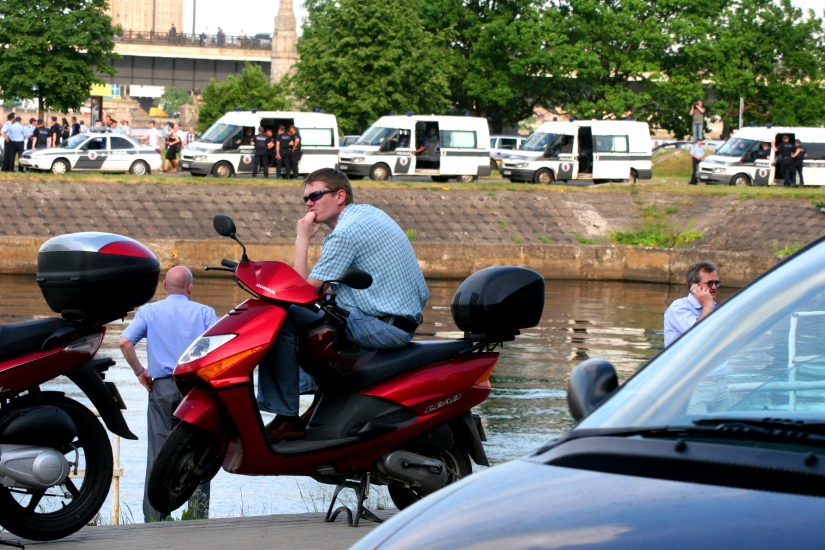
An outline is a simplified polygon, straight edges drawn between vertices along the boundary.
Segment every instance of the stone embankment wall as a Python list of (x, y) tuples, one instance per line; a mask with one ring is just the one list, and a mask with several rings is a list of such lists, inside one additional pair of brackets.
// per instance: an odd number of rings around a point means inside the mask
[[(425, 274), (431, 277), (463, 277), (484, 266), (502, 264), (524, 265), (550, 278), (597, 279), (680, 282), (688, 263), (707, 258), (718, 261), (724, 270), (726, 284), (743, 284), (779, 261), (772, 249), (807, 242), (825, 233), (825, 218), (806, 200), (782, 199), (751, 200), (741, 196), (677, 195), (662, 193), (609, 193), (592, 190), (538, 193), (499, 191), (467, 191), (448, 188), (436, 190), (390, 189), (355, 189), (356, 202), (373, 204), (389, 213), (410, 236)], [(0, 271), (7, 273), (34, 273), (38, 246), (52, 236), (77, 231), (108, 231), (138, 239), (153, 248), (165, 267), (181, 264), (195, 268), (239, 255), (230, 242), (221, 239), (211, 227), (213, 214), (224, 213), (235, 218), (240, 238), (249, 243), (252, 257), (292, 261), (295, 221), (305, 213), (298, 185), (290, 186), (50, 183), (42, 182), (0, 182)], [(604, 245), (610, 232), (630, 229), (641, 222), (642, 208), (653, 205), (668, 213), (665, 221), (680, 229), (692, 228), (705, 236), (679, 250)], [(319, 252), (322, 234), (315, 238), (314, 255)], [(601, 244), (578, 244), (585, 237)]]

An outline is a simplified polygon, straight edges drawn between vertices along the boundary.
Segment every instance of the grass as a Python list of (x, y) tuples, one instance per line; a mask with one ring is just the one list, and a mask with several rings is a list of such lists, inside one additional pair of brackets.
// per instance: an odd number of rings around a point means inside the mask
[(417, 231), (414, 229), (409, 229), (404, 232), (411, 243), (415, 243), (417, 239)]
[(772, 251), (774, 255), (783, 256), (788, 256), (796, 252), (804, 246), (805, 246), (805, 243), (797, 242), (790, 244), (780, 248), (778, 241), (774, 241), (772, 247)]
[(511, 242), (514, 244), (522, 244), (523, 242), (523, 238), (521, 235), (518, 235), (511, 237)]
[(544, 236), (540, 236), (538, 237), (541, 242), (545, 244), (549, 244), (553, 241), (549, 238)]
[(825, 200), (813, 200), (811, 201), (814, 207), (821, 210), (821, 209), (825, 209)]
[(502, 229), (506, 229), (507, 225), (507, 223), (505, 220), (501, 219), (499, 219), (498, 222), (500, 226)]
[(666, 221), (648, 219), (638, 227), (628, 232), (619, 231), (611, 233), (607, 238), (615, 244), (654, 247), (665, 247), (669, 248), (681, 246), (702, 238), (702, 233), (693, 231), (692, 227), (683, 232), (679, 231)]
[(577, 240), (580, 244), (590, 245), (597, 244), (595, 240), (577, 233), (573, 233)]
[(659, 219), (664, 218), (671, 214), (678, 213), (678, 207), (668, 206), (662, 211), (656, 204), (651, 204), (642, 207), (642, 213), (643, 217), (653, 219)]
[(654, 173), (654, 177), (658, 178), (669, 179), (682, 180), (686, 181), (690, 179), (692, 174), (692, 161), (687, 151), (679, 150), (658, 162), (653, 167)]

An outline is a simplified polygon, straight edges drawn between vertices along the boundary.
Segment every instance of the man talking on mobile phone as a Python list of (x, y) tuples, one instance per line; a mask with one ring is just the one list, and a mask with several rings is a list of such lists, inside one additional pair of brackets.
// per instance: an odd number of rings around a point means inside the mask
[[(687, 296), (676, 300), (669, 306), (664, 315), (664, 346), (669, 346), (685, 332), (708, 316), (716, 307), (715, 299), (720, 285), (716, 264), (708, 261), (700, 261), (689, 266), (686, 275), (686, 281), (689, 292)], [(725, 380), (727, 360), (717, 367), (698, 383), (687, 409), (687, 414), (704, 414), (729, 410), (731, 405), (730, 394)]]

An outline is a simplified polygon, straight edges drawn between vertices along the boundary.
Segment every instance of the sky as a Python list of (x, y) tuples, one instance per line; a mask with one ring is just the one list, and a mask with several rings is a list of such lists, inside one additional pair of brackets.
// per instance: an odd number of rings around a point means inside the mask
[[(278, 10), (278, 0), (232, 0), (232, 9), (226, 9), (226, 0), (184, 0), (183, 32), (192, 33), (193, 11), (193, 2), (196, 2), (197, 14), (195, 29), (196, 33), (204, 32), (205, 27), (209, 27), (209, 33), (213, 34), (220, 25), (227, 35), (238, 35), (242, 31), (247, 36), (262, 32), (272, 33), (274, 26), (274, 19)], [(813, 9), (820, 14), (825, 7), (825, 0), (792, 0), (795, 5), (807, 9)], [(295, 13), (298, 19), (298, 31), (300, 35), (301, 19), (306, 15), (306, 11), (301, 0), (293, 0)]]

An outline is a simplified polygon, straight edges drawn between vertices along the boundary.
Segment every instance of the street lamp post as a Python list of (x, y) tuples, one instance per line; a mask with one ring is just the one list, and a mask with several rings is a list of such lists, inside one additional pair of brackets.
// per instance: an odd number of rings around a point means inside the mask
[(193, 40), (196, 33), (196, 25), (195, 21), (196, 17), (196, 6), (197, 0), (193, 0), (193, 15), (192, 30)]

